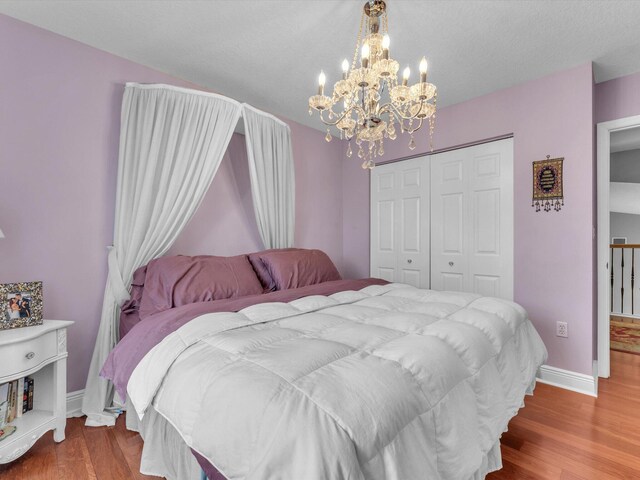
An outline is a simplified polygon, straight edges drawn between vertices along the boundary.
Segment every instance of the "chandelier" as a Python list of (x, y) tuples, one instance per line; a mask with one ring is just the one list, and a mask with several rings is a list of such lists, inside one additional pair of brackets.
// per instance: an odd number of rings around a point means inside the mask
[(318, 93), (309, 98), (309, 114), (318, 111), (320, 120), (327, 126), (326, 142), (331, 142), (331, 127), (337, 128), (341, 138), (349, 141), (346, 154), (350, 158), (353, 153), (351, 143), (354, 138), (359, 158), (363, 160), (362, 169), (371, 169), (375, 166), (374, 157), (384, 155), (384, 139), (396, 140), (398, 128), (401, 134), (407, 133), (410, 137), (409, 149), (415, 149), (414, 133), (422, 127), (424, 122), (428, 123), (430, 140), (433, 133), (435, 118), (437, 93), (435, 85), (427, 82), (427, 62), (424, 56), (419, 64), (420, 80), (409, 87), (410, 68), (406, 67), (403, 72), (402, 81), (398, 82), (399, 63), (389, 56), (388, 21), (385, 2), (381, 0), (368, 0), (364, 6), (351, 66), (346, 58), (342, 63), (343, 78), (336, 82), (331, 96), (325, 95), (326, 76), (322, 70), (319, 77)]

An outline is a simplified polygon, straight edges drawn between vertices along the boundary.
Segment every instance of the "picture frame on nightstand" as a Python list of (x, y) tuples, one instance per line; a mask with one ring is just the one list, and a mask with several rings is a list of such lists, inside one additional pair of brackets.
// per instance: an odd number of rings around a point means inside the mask
[(43, 312), (42, 297), (43, 285), (41, 281), (10, 283), (0, 284), (0, 330), (4, 330), (31, 326), (42, 325), (43, 321), (42, 312)]

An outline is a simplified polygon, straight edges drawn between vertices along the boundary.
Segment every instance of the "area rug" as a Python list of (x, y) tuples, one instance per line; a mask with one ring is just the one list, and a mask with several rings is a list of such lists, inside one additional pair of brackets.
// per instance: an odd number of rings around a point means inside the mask
[(610, 323), (610, 327), (611, 349), (614, 350), (638, 354), (640, 354), (640, 323), (623, 322), (611, 320)]

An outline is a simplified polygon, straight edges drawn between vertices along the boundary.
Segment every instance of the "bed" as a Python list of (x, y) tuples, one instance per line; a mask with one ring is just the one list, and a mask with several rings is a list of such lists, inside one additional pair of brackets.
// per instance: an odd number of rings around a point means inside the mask
[[(129, 416), (144, 438), (142, 472), (173, 478), (197, 478), (201, 467), (210, 479), (407, 479), (478, 480), (501, 467), (499, 438), (523, 403), (524, 395), (533, 391), (536, 372), (547, 356), (546, 349), (521, 306), (511, 302), (467, 293), (430, 291), (376, 279), (342, 280), (326, 255), (317, 251), (290, 250), (261, 252), (234, 260), (202, 267), (212, 257), (183, 257), (151, 264), (135, 278), (131, 304), (124, 306), (127, 332), (108, 358), (102, 373), (114, 383), (121, 398), (128, 398)], [(218, 286), (220, 279), (206, 280), (224, 270), (223, 282), (233, 278), (234, 285)], [(248, 263), (258, 280), (249, 279)], [(140, 318), (131, 321), (134, 311)]]

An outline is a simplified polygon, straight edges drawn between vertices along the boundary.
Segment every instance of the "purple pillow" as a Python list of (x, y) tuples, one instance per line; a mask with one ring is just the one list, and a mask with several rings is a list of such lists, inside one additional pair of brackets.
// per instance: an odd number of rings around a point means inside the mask
[(302, 250), (297, 248), (285, 248), (283, 249), (271, 249), (249, 254), (248, 255), (249, 260), (254, 270), (264, 289), (264, 293), (268, 293), (276, 290), (276, 284), (270, 274), (268, 269), (262, 260), (262, 255), (273, 252), (288, 252)]
[(333, 263), (325, 253), (319, 250), (312, 250), (300, 249), (293, 251), (268, 251), (260, 254), (261, 260), (275, 283), (277, 290), (283, 290), (302, 287), (329, 281), (340, 280), (341, 276)]
[(140, 320), (139, 313), (140, 303), (142, 298), (146, 273), (146, 265), (139, 268), (134, 272), (131, 287), (130, 299), (125, 302), (121, 307), (119, 336), (121, 340)]
[(261, 294), (263, 289), (246, 255), (229, 257), (207, 256), (179, 256), (156, 258), (147, 264), (145, 281), (139, 310), (140, 318), (143, 319), (152, 314), (187, 304)]

